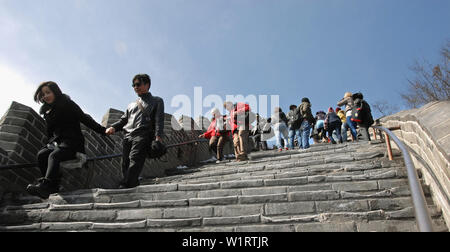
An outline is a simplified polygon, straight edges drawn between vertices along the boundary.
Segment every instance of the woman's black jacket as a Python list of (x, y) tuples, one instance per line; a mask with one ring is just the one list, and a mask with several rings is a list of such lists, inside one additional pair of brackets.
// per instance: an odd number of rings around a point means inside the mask
[(57, 142), (59, 147), (69, 148), (77, 152), (85, 153), (84, 142), (84, 137), (81, 131), (80, 122), (101, 135), (105, 135), (105, 128), (99, 124), (89, 115), (84, 113), (78, 105), (70, 99), (66, 94), (57, 98), (53, 104), (45, 104), (41, 107), (40, 112), (43, 115), (47, 125), (47, 131), (49, 143)]

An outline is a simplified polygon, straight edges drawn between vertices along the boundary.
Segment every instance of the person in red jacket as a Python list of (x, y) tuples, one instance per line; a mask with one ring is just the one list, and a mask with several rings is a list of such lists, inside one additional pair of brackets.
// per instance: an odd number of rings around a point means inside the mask
[(223, 116), (217, 108), (215, 108), (210, 112), (213, 116), (212, 122), (209, 126), (207, 131), (203, 134), (199, 135), (199, 138), (205, 138), (210, 139), (209, 145), (212, 150), (216, 153), (217, 163), (219, 163), (224, 160), (223, 149), (224, 145), (228, 139), (229, 133), (226, 129), (226, 123), (225, 125), (226, 116)]
[(231, 133), (233, 137), (233, 141), (235, 154), (237, 161), (244, 161), (248, 160), (249, 131), (251, 126), (249, 121), (250, 109), (250, 105), (240, 102), (234, 104), (231, 102), (225, 102), (223, 107), (228, 110), (230, 114), (227, 120), (228, 124), (231, 129)]

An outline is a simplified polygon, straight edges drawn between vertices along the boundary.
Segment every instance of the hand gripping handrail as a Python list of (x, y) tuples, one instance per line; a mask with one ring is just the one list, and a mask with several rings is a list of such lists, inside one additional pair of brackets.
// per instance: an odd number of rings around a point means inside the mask
[(396, 143), (403, 155), (404, 160), (407, 171), (408, 179), (409, 184), (413, 202), (415, 214), (418, 226), (420, 232), (433, 232), (431, 218), (429, 214), (423, 191), (418, 178), (417, 172), (413, 163), (409, 152), (403, 143), (399, 140), (395, 134), (386, 128), (379, 126), (371, 126), (374, 128), (382, 131), (389, 135), (392, 140)]

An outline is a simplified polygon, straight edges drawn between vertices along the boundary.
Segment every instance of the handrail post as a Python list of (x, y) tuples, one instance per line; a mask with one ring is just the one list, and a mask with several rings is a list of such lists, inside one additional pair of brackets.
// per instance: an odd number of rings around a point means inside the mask
[(390, 139), (389, 135), (385, 132), (384, 133), (385, 139), (387, 150), (389, 160), (392, 161), (393, 159), (393, 155), (391, 146)]
[(396, 135), (389, 130), (383, 127), (379, 126), (373, 126), (373, 127), (383, 131), (394, 141), (401, 151), (404, 159), (407, 172), (409, 185), (411, 193), (416, 218), (419, 231), (422, 232), (433, 232), (432, 224), (425, 198), (422, 188), (420, 184), (418, 176), (410, 155), (407, 149), (403, 143), (398, 139)]

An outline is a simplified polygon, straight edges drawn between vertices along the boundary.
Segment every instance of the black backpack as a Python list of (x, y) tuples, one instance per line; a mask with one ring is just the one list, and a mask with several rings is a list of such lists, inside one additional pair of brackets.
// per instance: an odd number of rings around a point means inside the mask
[(351, 120), (358, 123), (360, 125), (365, 125), (369, 127), (370, 126), (374, 123), (373, 117), (372, 117), (370, 105), (364, 100), (362, 98), (362, 94), (359, 96), (360, 93), (357, 93), (358, 97), (355, 97), (353, 110), (352, 111), (352, 116)]
[(291, 125), (293, 126), (297, 126), (301, 125), (303, 119), (301, 115), (299, 110), (295, 109), (294, 112), (295, 113), (292, 113), (289, 119), (291, 121)]

